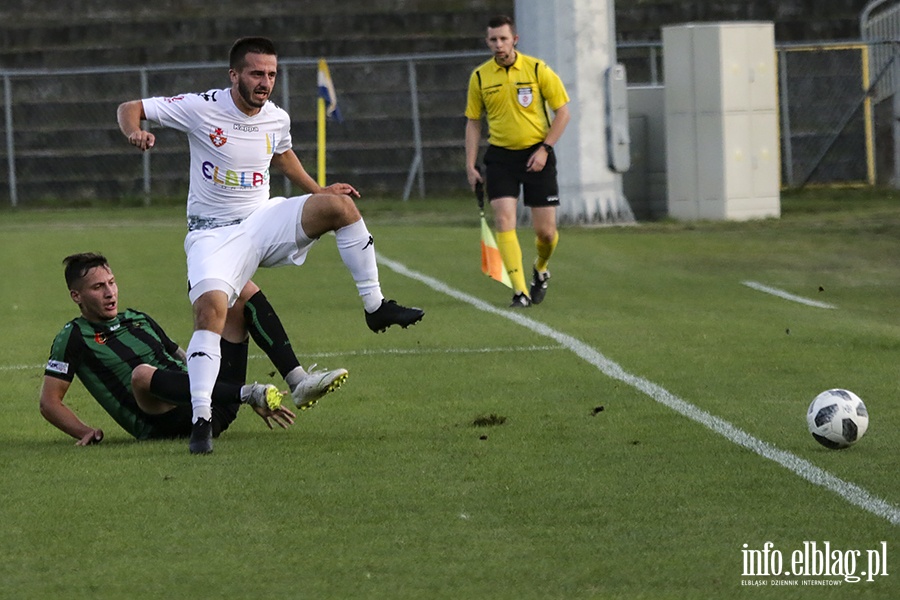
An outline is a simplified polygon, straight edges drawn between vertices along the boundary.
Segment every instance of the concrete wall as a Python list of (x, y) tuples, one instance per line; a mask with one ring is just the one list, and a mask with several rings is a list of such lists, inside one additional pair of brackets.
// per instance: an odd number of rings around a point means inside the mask
[[(348, 56), (483, 48), (483, 27), (488, 16), (498, 13), (514, 14), (515, 0), (343, 0), (336, 2), (301, 0), (280, 3), (267, 0), (221, 0), (212, 4), (204, 0), (155, 0), (146, 3), (127, 0), (69, 0), (62, 2), (3, 0), (0, 4), (0, 68), (35, 67), (49, 68), (220, 60), (222, 47), (241, 35), (266, 35), (279, 41), (292, 56)], [(853, 39), (859, 38), (858, 17), (868, 0), (720, 0), (716, 2), (684, 2), (680, 0), (635, 0), (615, 3), (615, 28), (618, 41), (660, 40), (662, 26), (696, 21), (753, 20), (773, 21), (777, 42)]]
[(266, 0), (220, 0), (212, 4), (203, 0), (155, 0), (146, 3), (127, 0), (69, 0), (65, 2), (35, 2), (31, 0), (3, 0), (0, 4), (0, 68), (61, 68), (106, 65), (139, 65), (156, 63), (220, 61), (235, 38), (248, 35), (264, 35), (276, 41), (284, 57), (355, 56), (483, 49), (484, 23), (496, 12), (512, 13), (514, 0), (342, 0), (335, 2), (300, 0), (279, 3)]

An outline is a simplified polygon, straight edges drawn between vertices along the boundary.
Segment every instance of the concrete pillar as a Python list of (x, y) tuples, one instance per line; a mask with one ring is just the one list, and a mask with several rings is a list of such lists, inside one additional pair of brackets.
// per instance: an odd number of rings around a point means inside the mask
[[(543, 59), (561, 78), (571, 98), (569, 107), (572, 118), (556, 149), (559, 165), (560, 200), (559, 221), (572, 223), (629, 222), (635, 220), (623, 192), (621, 174), (610, 169), (610, 154), (607, 147), (608, 109), (607, 71), (616, 64), (616, 56), (613, 0), (516, 0), (514, 17), (520, 37), (519, 48), (522, 52)], [(627, 143), (627, 113), (624, 131), (619, 131), (619, 143)]]

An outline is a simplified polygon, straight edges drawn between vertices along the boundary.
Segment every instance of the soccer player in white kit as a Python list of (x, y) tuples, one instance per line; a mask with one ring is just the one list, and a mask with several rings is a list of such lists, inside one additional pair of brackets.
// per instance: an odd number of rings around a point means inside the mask
[[(185, 239), (189, 289), (194, 315), (194, 332), (187, 349), (194, 426), (189, 446), (191, 453), (204, 454), (212, 451), (210, 396), (220, 365), (219, 342), (230, 308), (259, 266), (301, 265), (314, 242), (325, 233), (333, 230), (341, 258), (351, 273), (363, 302), (367, 325), (377, 333), (395, 324), (405, 328), (424, 317), (422, 309), (405, 307), (384, 298), (380, 288), (373, 240), (351, 196), (360, 197), (355, 187), (338, 182), (323, 188), (307, 173), (292, 149), (289, 114), (269, 101), (277, 73), (277, 52), (271, 40), (256, 37), (237, 39), (230, 52), (230, 88), (202, 93), (134, 100), (120, 105), (117, 112), (119, 126), (131, 145), (145, 151), (154, 147), (155, 135), (140, 128), (144, 119), (187, 133), (190, 145), (190, 182), (187, 203), (188, 233)], [(312, 194), (288, 198), (269, 198), (270, 165), (274, 165), (293, 183)]]

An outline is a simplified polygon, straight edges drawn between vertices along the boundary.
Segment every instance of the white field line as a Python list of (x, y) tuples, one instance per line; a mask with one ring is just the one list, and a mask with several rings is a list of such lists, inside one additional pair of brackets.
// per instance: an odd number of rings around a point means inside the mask
[(838, 308), (834, 305), (822, 302), (791, 294), (783, 290), (752, 281), (743, 281), (742, 284), (753, 289), (779, 297), (788, 300), (814, 307), (828, 309), (835, 309)]
[[(314, 358), (329, 358), (351, 356), (369, 356), (389, 354), (398, 355), (452, 354), (470, 354), (516, 352), (525, 352), (567, 350), (563, 345), (533, 345), (531, 346), (506, 347), (463, 348), (401, 349), (388, 349), (345, 351), (334, 351), (336, 352), (302, 354), (301, 357)], [(250, 359), (268, 359), (265, 354), (254, 354), (249, 356)]]
[[(531, 346), (501, 347), (467, 348), (400, 349), (361, 350), (353, 351), (342, 351), (302, 354), (302, 358), (330, 358), (350, 356), (369, 356), (390, 354), (399, 355), (450, 354), (521, 352), (568, 350), (564, 345), (533, 345)], [(45, 363), (37, 365), (0, 365), (0, 371), (41, 370), (45, 367)], [(248, 359), (269, 359), (265, 354), (250, 354)]]
[(659, 403), (704, 426), (730, 441), (780, 465), (813, 484), (821, 486), (840, 496), (850, 503), (887, 520), (894, 525), (900, 525), (900, 509), (853, 483), (841, 479), (808, 461), (789, 452), (777, 448), (747, 433), (723, 419), (715, 416), (674, 395), (655, 383), (627, 372), (619, 365), (574, 337), (555, 330), (512, 309), (500, 309), (470, 295), (450, 287), (438, 280), (410, 269), (402, 264), (378, 255), (379, 263), (402, 275), (420, 282), (437, 291), (471, 305), (477, 309), (508, 319), (525, 328), (555, 341), (565, 347), (612, 379), (618, 380), (640, 391)]

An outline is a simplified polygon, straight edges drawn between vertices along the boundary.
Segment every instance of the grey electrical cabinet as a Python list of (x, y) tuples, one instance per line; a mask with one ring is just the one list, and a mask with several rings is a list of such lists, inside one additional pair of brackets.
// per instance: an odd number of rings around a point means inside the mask
[(759, 22), (731, 22), (727, 23), (695, 23), (665, 27), (662, 31), (664, 58), (667, 177), (667, 208), (669, 217), (686, 220), (741, 220), (780, 216), (780, 165), (777, 111), (776, 62), (773, 24)]

